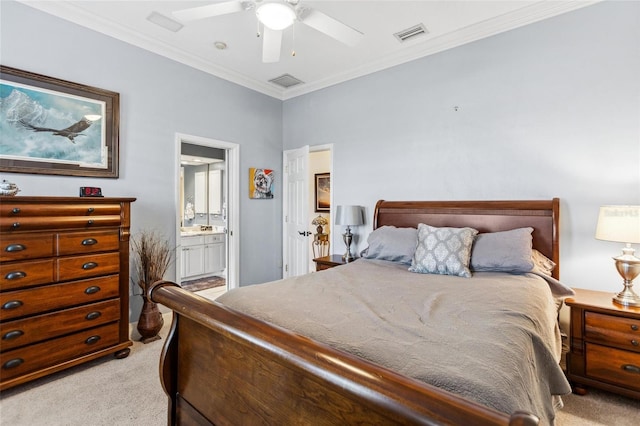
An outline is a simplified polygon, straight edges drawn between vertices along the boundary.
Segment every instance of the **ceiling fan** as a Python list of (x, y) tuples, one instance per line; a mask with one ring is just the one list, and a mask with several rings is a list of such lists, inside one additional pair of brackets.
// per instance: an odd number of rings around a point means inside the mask
[(355, 46), (363, 36), (361, 32), (315, 9), (299, 5), (299, 0), (264, 0), (247, 1), (233, 0), (176, 11), (172, 13), (176, 18), (184, 22), (240, 12), (255, 10), (256, 17), (264, 25), (263, 36), (263, 63), (279, 62), (282, 41), (283, 31), (297, 21), (321, 32), (349, 46)]

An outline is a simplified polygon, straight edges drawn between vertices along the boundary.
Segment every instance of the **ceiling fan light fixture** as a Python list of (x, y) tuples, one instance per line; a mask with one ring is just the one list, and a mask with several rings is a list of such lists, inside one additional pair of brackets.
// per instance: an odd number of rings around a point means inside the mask
[(296, 18), (295, 12), (291, 6), (285, 3), (273, 2), (260, 5), (257, 9), (256, 14), (257, 18), (262, 24), (271, 29), (277, 31), (285, 29), (293, 24), (293, 23)]

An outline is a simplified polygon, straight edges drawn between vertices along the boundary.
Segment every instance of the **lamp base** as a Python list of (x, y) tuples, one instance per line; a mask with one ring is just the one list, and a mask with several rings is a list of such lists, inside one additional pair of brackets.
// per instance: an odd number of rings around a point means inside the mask
[(342, 261), (343, 260), (347, 263), (351, 262), (355, 260), (355, 257), (349, 253), (348, 254), (344, 254), (342, 257)]
[(350, 230), (350, 226), (347, 226), (346, 231), (343, 235), (343, 240), (345, 244), (346, 248), (346, 251), (342, 258), (346, 263), (348, 263), (354, 260), (355, 260), (355, 258), (352, 254), (350, 250), (350, 248), (352, 241), (353, 235)]
[(640, 306), (640, 296), (637, 295), (630, 286), (625, 285), (624, 290), (617, 294), (612, 300), (616, 303), (626, 306)]
[(613, 298), (613, 302), (626, 306), (640, 306), (640, 297), (633, 290), (633, 281), (640, 273), (640, 259), (634, 256), (634, 250), (627, 246), (623, 251), (623, 255), (614, 258), (616, 267), (620, 275), (623, 279), (624, 289)]

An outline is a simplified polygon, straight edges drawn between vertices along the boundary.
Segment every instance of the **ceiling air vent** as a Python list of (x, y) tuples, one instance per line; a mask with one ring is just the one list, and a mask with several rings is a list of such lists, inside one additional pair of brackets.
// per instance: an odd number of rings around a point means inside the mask
[(394, 35), (401, 43), (419, 36), (423, 35), (428, 34), (428, 30), (426, 28), (423, 24), (419, 24), (399, 32), (395, 33)]
[(280, 76), (270, 80), (268, 81), (270, 82), (280, 86), (284, 88), (288, 88), (299, 84), (304, 83), (304, 82), (296, 78), (289, 74), (284, 74)]

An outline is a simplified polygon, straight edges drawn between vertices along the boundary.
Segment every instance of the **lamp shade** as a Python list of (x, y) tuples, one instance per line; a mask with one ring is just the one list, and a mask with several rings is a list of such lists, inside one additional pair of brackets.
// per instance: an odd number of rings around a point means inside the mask
[(327, 219), (325, 217), (318, 215), (320, 216), (318, 216), (312, 220), (312, 225), (319, 226), (323, 226), (328, 224), (329, 223)]
[(362, 206), (346, 205), (344, 206), (337, 206), (335, 220), (335, 224), (338, 225), (355, 226), (364, 224), (364, 216)]
[(595, 238), (600, 240), (611, 241), (626, 243), (640, 243), (640, 206), (621, 206), (604, 206), (600, 207), (598, 220)]

